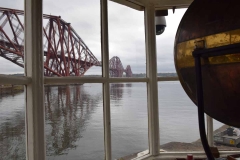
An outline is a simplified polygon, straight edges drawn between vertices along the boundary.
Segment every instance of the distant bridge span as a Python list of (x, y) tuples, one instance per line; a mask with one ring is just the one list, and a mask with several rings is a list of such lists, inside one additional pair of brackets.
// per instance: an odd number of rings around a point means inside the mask
[[(71, 26), (70, 24), (62, 20), (60, 16), (47, 15), (43, 15), (44, 25), (46, 21), (46, 25), (43, 29), (43, 38), (44, 60), (44, 76), (83, 76), (88, 69), (93, 66), (101, 66), (101, 64), (98, 60), (93, 54), (84, 42), (76, 32)], [(24, 11), (20, 10), (4, 8), (0, 8), (0, 56), (16, 64), (21, 67), (24, 67), (24, 26), (22, 22), (24, 17)], [(127, 77), (131, 77), (132, 73), (130, 65), (129, 65), (124, 69), (119, 58), (115, 56), (109, 60), (110, 76), (113, 77), (122, 77), (124, 71)]]

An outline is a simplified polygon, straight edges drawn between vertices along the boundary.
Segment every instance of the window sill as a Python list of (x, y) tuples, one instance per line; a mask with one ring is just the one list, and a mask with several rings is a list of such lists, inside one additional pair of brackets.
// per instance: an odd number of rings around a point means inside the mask
[[(160, 152), (158, 156), (152, 156), (146, 152), (147, 150), (146, 151), (140, 152), (137, 157), (132, 159), (133, 160), (176, 160), (176, 158), (186, 158), (187, 154), (193, 154), (195, 158), (206, 158), (205, 152), (203, 151), (184, 152)], [(240, 152), (240, 151), (219, 151), (220, 155), (220, 157), (227, 157), (229, 155), (235, 154), (239, 154)]]

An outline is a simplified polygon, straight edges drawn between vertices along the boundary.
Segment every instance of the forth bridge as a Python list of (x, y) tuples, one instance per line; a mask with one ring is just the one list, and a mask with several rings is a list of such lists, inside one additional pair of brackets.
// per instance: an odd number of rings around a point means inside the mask
[[(97, 59), (88, 47), (81, 38), (72, 27), (70, 24), (63, 20), (60, 16), (48, 15), (44, 14), (43, 19), (47, 21), (46, 26), (43, 26), (43, 32), (44, 66), (44, 76), (57, 76), (61, 77), (68, 76), (83, 76), (90, 67), (95, 66), (102, 66), (101, 62)], [(22, 22), (24, 18), (24, 11), (20, 10), (4, 8), (0, 8), (0, 56), (23, 68), (24, 66), (24, 26)], [(122, 77), (124, 72), (126, 73), (126, 77), (132, 77), (132, 71), (130, 65), (127, 65), (125, 70), (119, 57), (115, 56), (109, 60), (109, 72), (111, 77)]]

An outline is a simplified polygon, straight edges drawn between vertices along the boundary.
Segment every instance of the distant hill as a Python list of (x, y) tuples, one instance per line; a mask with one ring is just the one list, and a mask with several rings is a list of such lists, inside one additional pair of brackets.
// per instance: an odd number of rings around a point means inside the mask
[[(160, 77), (177, 77), (177, 74), (175, 73), (158, 73), (157, 76)], [(140, 73), (136, 74), (132, 74), (132, 77), (146, 77), (146, 74), (144, 73)], [(101, 77), (101, 75), (84, 75), (84, 77)]]
[[(177, 74), (175, 73), (158, 73), (157, 76), (160, 77), (177, 77)], [(146, 77), (146, 74), (145, 73), (142, 73), (138, 74), (133, 74), (133, 77)]]
[(16, 74), (10, 74), (8, 75), (15, 76), (24, 76), (24, 74), (22, 73), (18, 73)]

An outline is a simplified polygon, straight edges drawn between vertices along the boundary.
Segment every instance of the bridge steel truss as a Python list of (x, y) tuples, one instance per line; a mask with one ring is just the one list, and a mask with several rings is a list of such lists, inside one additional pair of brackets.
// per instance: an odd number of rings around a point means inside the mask
[[(44, 76), (82, 76), (88, 69), (94, 65), (99, 66), (100, 63), (87, 46), (80, 37), (71, 26), (71, 25), (63, 20), (59, 16), (47, 15), (43, 15), (43, 19), (47, 21), (46, 25), (43, 29), (43, 38), (44, 60)], [(16, 64), (21, 67), (24, 67), (24, 26), (22, 22), (24, 13), (23, 11), (14, 9), (0, 8), (0, 56)]]
[[(43, 18), (47, 22), (45, 27), (43, 27), (43, 38), (44, 60), (44, 75), (47, 76), (82, 76), (90, 67), (95, 66), (102, 66), (102, 65), (75, 31), (70, 24), (62, 20), (60, 16), (46, 15), (44, 13)], [(23, 11), (14, 9), (2, 8), (0, 6), (0, 56), (12, 62), (21, 67), (24, 67), (24, 26), (22, 22), (24, 13)], [(130, 65), (129, 65), (124, 69), (119, 57), (115, 56), (109, 60), (110, 77), (122, 77), (124, 72), (126, 73), (126, 77), (132, 77), (132, 73)]]
[(119, 57), (115, 56), (113, 57), (109, 60), (109, 68), (110, 72), (109, 70), (110, 77), (123, 77), (123, 72), (127, 73), (126, 74), (126, 77), (132, 77), (132, 71), (130, 65), (127, 65), (126, 69), (124, 69), (124, 68)]

